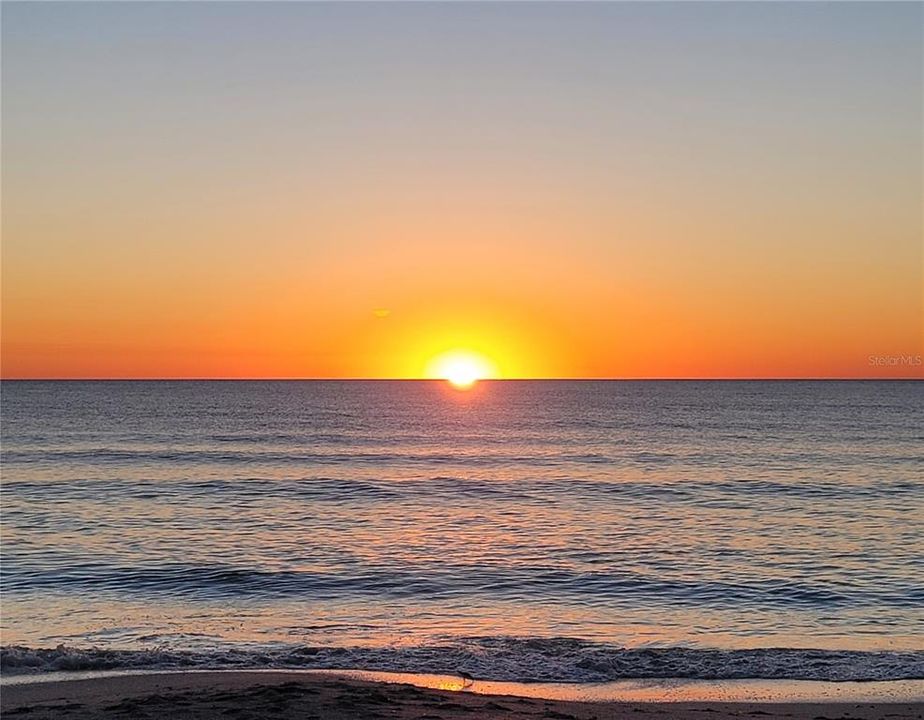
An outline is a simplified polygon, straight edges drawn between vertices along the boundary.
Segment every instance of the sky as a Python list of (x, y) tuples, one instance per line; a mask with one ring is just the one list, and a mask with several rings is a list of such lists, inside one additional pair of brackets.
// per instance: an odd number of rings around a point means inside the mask
[(485, 375), (501, 377), (924, 377), (924, 257), (922, 110), (924, 106), (924, 5), (917, 3), (271, 3), (2, 3), (2, 377), (426, 377), (441, 373), (439, 357), (467, 352)]

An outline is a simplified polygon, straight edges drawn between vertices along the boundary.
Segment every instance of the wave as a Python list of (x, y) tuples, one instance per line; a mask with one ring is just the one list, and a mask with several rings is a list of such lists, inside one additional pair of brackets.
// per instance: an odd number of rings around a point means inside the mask
[(454, 497), (514, 501), (532, 500), (540, 504), (549, 496), (581, 501), (611, 502), (617, 500), (663, 501), (712, 508), (750, 507), (758, 503), (784, 503), (791, 500), (811, 502), (844, 500), (862, 502), (873, 500), (903, 502), (924, 498), (924, 485), (912, 481), (875, 479), (847, 484), (834, 480), (778, 481), (761, 479), (658, 481), (593, 479), (579, 475), (540, 479), (518, 476), (501, 480), (457, 475), (426, 475), (391, 481), (371, 474), (355, 477), (312, 475), (281, 479), (256, 476), (249, 477), (169, 480), (140, 478), (131, 480), (87, 478), (58, 482), (5, 479), (0, 491), (4, 496), (42, 501), (83, 501), (108, 495), (121, 501), (133, 499), (159, 499), (166, 502), (222, 493), (228, 500), (265, 497), (337, 502), (363, 502)]
[(309, 646), (223, 647), (210, 650), (182, 650), (163, 647), (140, 650), (117, 650), (60, 646), (50, 649), (8, 645), (0, 649), (0, 668), (5, 674), (124, 669), (350, 669), (399, 672), (465, 673), (484, 680), (531, 682), (605, 682), (624, 679), (677, 678), (710, 680), (755, 679), (838, 681), (878, 681), (924, 679), (924, 651), (841, 651), (781, 648), (734, 650), (684, 648), (628, 648), (570, 638), (523, 638), (502, 636), (463, 638), (441, 644), (382, 648)]
[(48, 556), (41, 567), (15, 557), (6, 557), (1, 574), (5, 593), (43, 590), (109, 592), (202, 599), (252, 598), (257, 599), (299, 598), (332, 599), (365, 597), (392, 598), (424, 597), (430, 600), (479, 597), (520, 601), (540, 593), (550, 601), (579, 601), (584, 604), (629, 605), (641, 601), (671, 606), (778, 608), (782, 609), (868, 607), (919, 608), (924, 602), (924, 588), (912, 583), (894, 583), (889, 587), (849, 587), (819, 580), (759, 579), (731, 581), (664, 578), (630, 570), (582, 571), (556, 566), (521, 566), (516, 568), (471, 564), (406, 566), (402, 568), (368, 566), (361, 571), (271, 570), (216, 564), (165, 564), (136, 567), (94, 562), (75, 562), (64, 554), (54, 563)]
[(427, 450), (423, 449), (398, 452), (367, 450), (347, 447), (341, 450), (312, 450), (294, 448), (282, 451), (262, 450), (202, 449), (139, 449), (106, 447), (87, 449), (43, 450), (39, 452), (5, 449), (2, 454), (3, 462), (8, 465), (58, 465), (65, 463), (120, 466), (130, 464), (161, 465), (187, 464), (213, 466), (270, 464), (276, 466), (301, 466), (306, 465), (368, 467), (396, 466), (425, 467), (459, 466), (495, 468), (499, 465), (526, 467), (550, 467), (593, 464), (617, 465), (628, 461), (597, 454), (552, 452), (527, 454), (507, 451), (486, 452), (482, 444), (469, 453), (448, 453), (441, 449)]

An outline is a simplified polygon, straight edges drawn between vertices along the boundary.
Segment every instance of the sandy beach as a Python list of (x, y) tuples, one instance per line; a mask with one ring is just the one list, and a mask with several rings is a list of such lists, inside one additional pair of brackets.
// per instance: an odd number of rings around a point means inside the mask
[(517, 720), (531, 718), (590, 719), (665, 717), (692, 720), (734, 718), (789, 718), (793, 720), (890, 719), (919, 719), (924, 717), (924, 702), (828, 702), (782, 703), (734, 702), (580, 702), (453, 691), (402, 684), (363, 681), (331, 675), (308, 676), (285, 672), (201, 672), (136, 675), (5, 685), (2, 689), (0, 708), (4, 717), (53, 718), (100, 720), (105, 718), (240, 719), (327, 719), (334, 720), (388, 718), (420, 720), (476, 718)]

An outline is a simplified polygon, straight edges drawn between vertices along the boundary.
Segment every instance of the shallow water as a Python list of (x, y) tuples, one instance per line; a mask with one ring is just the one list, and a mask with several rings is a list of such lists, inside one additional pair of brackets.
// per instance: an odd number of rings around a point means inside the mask
[(249, 679), (297, 681), (304, 680), (352, 680), (413, 685), (417, 687), (487, 695), (583, 702), (744, 703), (920, 703), (924, 702), (924, 680), (896, 680), (881, 682), (836, 682), (793, 680), (708, 680), (666, 679), (622, 680), (602, 683), (506, 682), (472, 680), (453, 675), (340, 670), (193, 670), (171, 671), (149, 670), (101, 670), (47, 674), (26, 674), (4, 675), (0, 680), (3, 687), (54, 684), (58, 694), (66, 691), (61, 682), (115, 678), (180, 678), (186, 680), (197, 677), (213, 679), (236, 678), (242, 682)]
[(2, 657), (5, 668), (221, 665), (327, 667), (468, 672), (493, 679), (606, 680), (629, 677), (799, 677), (834, 679), (924, 677), (924, 384), (913, 382), (482, 382), (466, 393), (437, 382), (4, 382), (2, 386), (3, 644), (33, 647), (70, 646), (48, 657), (9, 647)]

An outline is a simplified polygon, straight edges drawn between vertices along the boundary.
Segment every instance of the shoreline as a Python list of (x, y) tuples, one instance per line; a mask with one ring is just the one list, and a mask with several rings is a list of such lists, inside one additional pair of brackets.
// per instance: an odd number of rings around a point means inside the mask
[(710, 720), (764, 716), (808, 720), (823, 718), (919, 719), (924, 716), (924, 680), (872, 682), (767, 681), (625, 680), (612, 683), (588, 684), (467, 681), (457, 676), (344, 671), (250, 670), (200, 670), (192, 671), (132, 671), (17, 675), (3, 678), (0, 707), (3, 716), (54, 717), (93, 720), (130, 717), (221, 718), (331, 718), (397, 718), (404, 720), (455, 718), (572, 718), (576, 720), (647, 717), (655, 713), (688, 720), (709, 715)]
[(122, 678), (164, 680), (182, 677), (186, 683), (207, 683), (226, 679), (259, 681), (263, 678), (286, 677), (296, 681), (337, 680), (412, 686), (425, 689), (493, 696), (498, 695), (550, 700), (586, 702), (655, 702), (659, 703), (706, 702), (810, 703), (817, 702), (889, 702), (924, 703), (924, 679), (853, 681), (830, 681), (791, 679), (735, 679), (639, 678), (602, 682), (576, 682), (506, 681), (466, 678), (456, 674), (399, 672), (349, 669), (241, 668), (185, 668), (181, 669), (119, 669), (0, 674), (0, 687), (5, 691), (18, 687), (84, 682), (98, 682)]

